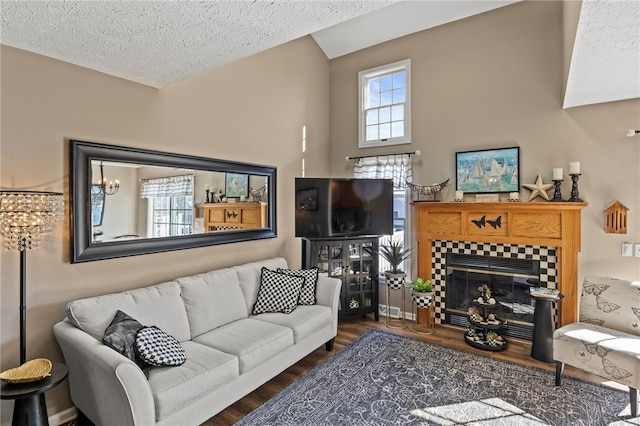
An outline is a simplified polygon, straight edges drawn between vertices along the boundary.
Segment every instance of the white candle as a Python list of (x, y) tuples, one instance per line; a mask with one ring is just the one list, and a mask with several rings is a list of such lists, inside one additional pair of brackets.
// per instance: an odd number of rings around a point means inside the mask
[(205, 189), (206, 191), (210, 191), (211, 189), (211, 185), (205, 185)]
[(553, 168), (553, 179), (551, 180), (563, 180), (563, 169), (561, 168)]
[(509, 199), (514, 200), (520, 199), (519, 198), (519, 192), (511, 192), (509, 195)]
[(574, 162), (570, 162), (569, 165), (569, 174), (580, 174), (580, 162), (576, 161)]
[(455, 191), (455, 200), (462, 200), (464, 195), (463, 191)]

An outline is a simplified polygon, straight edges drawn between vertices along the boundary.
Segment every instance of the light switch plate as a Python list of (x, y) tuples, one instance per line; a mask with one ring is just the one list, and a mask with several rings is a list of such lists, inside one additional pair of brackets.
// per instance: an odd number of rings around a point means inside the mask
[(624, 242), (622, 244), (622, 248), (621, 252), (622, 256), (630, 257), (634, 255), (633, 253), (634, 243)]

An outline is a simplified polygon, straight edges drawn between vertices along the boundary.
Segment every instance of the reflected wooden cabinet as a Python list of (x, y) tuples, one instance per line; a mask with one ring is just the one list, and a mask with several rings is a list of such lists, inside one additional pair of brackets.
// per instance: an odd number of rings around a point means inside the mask
[(259, 202), (245, 202), (243, 203), (211, 203), (202, 205), (203, 209), (204, 225), (206, 232), (211, 232), (242, 229), (266, 228), (267, 224), (267, 203)]

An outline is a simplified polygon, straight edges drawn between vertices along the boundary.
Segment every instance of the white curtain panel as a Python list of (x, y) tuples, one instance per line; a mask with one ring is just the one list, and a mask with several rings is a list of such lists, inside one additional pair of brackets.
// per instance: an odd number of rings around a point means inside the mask
[(406, 188), (406, 182), (413, 182), (411, 162), (411, 154), (397, 154), (390, 155), (363, 157), (357, 158), (354, 165), (354, 178), (383, 179), (393, 179), (395, 188), (400, 189)]
[(141, 198), (167, 197), (192, 195), (194, 190), (194, 175), (181, 175), (179, 176), (163, 177), (159, 178), (145, 179), (141, 179)]

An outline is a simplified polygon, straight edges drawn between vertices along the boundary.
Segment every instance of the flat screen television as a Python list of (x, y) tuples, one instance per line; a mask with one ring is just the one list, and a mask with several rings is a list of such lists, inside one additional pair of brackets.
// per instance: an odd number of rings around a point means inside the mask
[(389, 179), (354, 179), (332, 178), (295, 178), (295, 237), (313, 238), (376, 235), (393, 235), (393, 181)]

